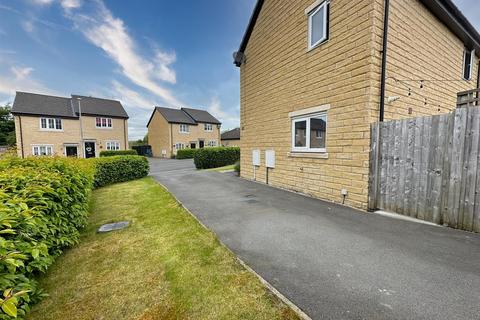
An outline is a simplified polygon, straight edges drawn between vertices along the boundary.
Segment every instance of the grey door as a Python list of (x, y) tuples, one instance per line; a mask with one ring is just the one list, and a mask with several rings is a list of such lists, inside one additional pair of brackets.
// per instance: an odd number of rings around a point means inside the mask
[(67, 146), (66, 149), (66, 156), (69, 157), (77, 157), (78, 155), (78, 151), (77, 146)]

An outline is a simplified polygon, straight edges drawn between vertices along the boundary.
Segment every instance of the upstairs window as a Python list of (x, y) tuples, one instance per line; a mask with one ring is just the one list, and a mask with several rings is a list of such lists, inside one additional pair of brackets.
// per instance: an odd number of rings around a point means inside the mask
[(180, 124), (180, 133), (189, 133), (189, 125), (185, 124)]
[(120, 143), (116, 141), (107, 141), (106, 144), (106, 150), (111, 151), (115, 151), (120, 150)]
[(41, 118), (40, 121), (40, 125), (41, 129), (46, 130), (63, 130), (62, 121), (62, 119), (58, 118)]
[(318, 1), (317, 1), (312, 9), (308, 13), (308, 46), (310, 50), (329, 39), (329, 19), (330, 1), (324, 1), (316, 6), (315, 5)]
[(464, 52), (464, 56), (463, 73), (463, 79), (466, 80), (471, 80), (472, 78), (473, 64), (474, 60), (475, 52), (474, 50), (467, 50), (467, 48)]
[(96, 127), (99, 128), (112, 128), (112, 120), (111, 118), (107, 118), (97, 117), (96, 120)]
[(209, 131), (209, 132), (213, 131), (213, 125), (211, 124), (206, 123), (205, 125), (204, 123), (204, 129), (205, 131)]
[(326, 131), (327, 117), (325, 113), (313, 115), (306, 117), (292, 119), (292, 151), (303, 152), (326, 152)]

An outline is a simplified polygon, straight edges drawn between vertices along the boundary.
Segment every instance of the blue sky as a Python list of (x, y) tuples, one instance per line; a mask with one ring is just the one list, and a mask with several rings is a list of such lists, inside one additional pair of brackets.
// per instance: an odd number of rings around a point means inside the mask
[[(36, 92), (65, 96), (72, 94), (90, 95), (121, 100), (130, 116), (129, 129), (131, 139), (141, 138), (146, 132), (145, 125), (154, 105), (174, 107), (187, 106), (207, 109), (224, 123), (224, 129), (239, 126), (239, 70), (232, 65), (232, 54), (238, 47), (256, 0), (184, 0), (180, 1), (164, 0), (123, 1), (113, 0), (0, 0), (0, 103), (12, 102), (16, 90)], [(454, 0), (474, 25), (480, 30), (480, 7), (477, 0)]]

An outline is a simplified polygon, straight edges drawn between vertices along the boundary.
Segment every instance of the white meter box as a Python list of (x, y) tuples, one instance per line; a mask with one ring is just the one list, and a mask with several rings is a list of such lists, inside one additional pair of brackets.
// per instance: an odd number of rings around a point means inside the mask
[(275, 168), (275, 151), (273, 150), (266, 150), (265, 153), (265, 163), (267, 168)]
[(260, 150), (253, 150), (252, 153), (252, 161), (254, 166), (260, 166)]

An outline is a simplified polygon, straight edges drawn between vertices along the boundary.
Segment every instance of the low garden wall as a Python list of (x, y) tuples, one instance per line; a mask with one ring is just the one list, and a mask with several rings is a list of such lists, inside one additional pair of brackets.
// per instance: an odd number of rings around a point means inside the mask
[(131, 180), (146, 176), (149, 171), (148, 161), (142, 156), (114, 156), (113, 157), (94, 159), (36, 158), (19, 159), (15, 158), (0, 160), (0, 290), (0, 319), (23, 318), (31, 305), (37, 302), (43, 294), (35, 279), (38, 274), (45, 272), (64, 249), (77, 243), (80, 235), (79, 230), (87, 224), (89, 199), (92, 189), (113, 183)]

